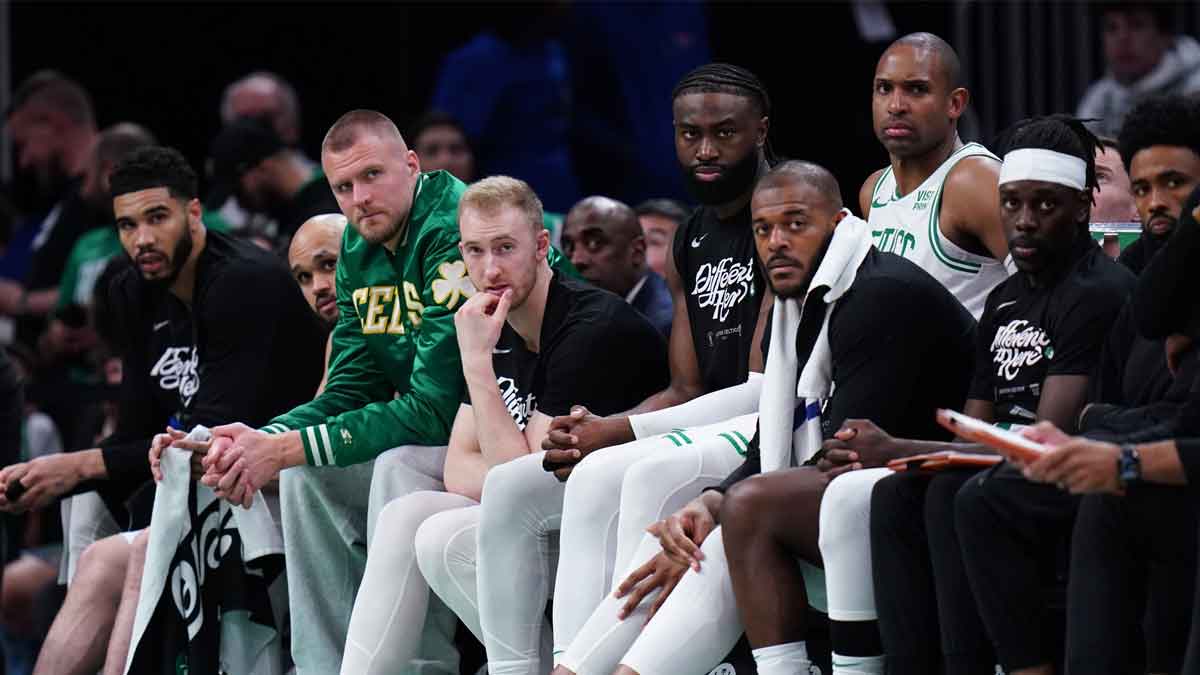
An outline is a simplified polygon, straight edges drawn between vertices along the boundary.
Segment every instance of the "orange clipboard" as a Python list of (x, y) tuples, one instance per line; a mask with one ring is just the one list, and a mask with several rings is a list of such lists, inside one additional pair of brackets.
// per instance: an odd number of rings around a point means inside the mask
[(944, 427), (962, 438), (989, 446), (995, 449), (1005, 458), (1019, 463), (1030, 463), (1042, 456), (1049, 449), (1042, 444), (1035, 442), (1016, 433), (999, 428), (981, 420), (948, 409), (939, 409), (936, 414), (937, 421)]
[(939, 471), (947, 469), (964, 468), (984, 469), (993, 466), (1001, 462), (1004, 458), (998, 455), (988, 455), (950, 451), (942, 451), (899, 458), (889, 461), (887, 467), (894, 471)]

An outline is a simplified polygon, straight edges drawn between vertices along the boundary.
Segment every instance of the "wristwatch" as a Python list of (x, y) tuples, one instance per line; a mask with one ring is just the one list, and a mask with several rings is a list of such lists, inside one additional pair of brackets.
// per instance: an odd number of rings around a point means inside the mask
[(1118, 479), (1122, 486), (1126, 486), (1132, 483), (1140, 481), (1142, 473), (1140, 456), (1134, 445), (1125, 444), (1120, 446), (1120, 453), (1117, 461)]

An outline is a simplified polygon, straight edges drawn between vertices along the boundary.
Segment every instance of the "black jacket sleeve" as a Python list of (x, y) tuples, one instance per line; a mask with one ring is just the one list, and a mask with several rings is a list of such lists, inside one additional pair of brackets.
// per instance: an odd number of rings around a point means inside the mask
[(119, 326), (123, 374), (118, 407), (118, 421), (114, 433), (99, 443), (107, 474), (107, 480), (83, 482), (73, 490), (73, 494), (96, 490), (114, 512), (119, 513), (120, 506), (138, 487), (151, 478), (148, 462), (149, 445), (154, 435), (161, 431), (171, 412), (162, 408), (151, 390), (149, 354), (146, 339), (146, 317), (140, 309), (144, 303), (136, 282), (134, 270), (129, 270), (115, 278), (109, 291), (111, 307), (117, 315), (114, 325)]
[(0, 350), (0, 466), (6, 466), (21, 461), (21, 441), (23, 418), (23, 392), (16, 369), (4, 350)]

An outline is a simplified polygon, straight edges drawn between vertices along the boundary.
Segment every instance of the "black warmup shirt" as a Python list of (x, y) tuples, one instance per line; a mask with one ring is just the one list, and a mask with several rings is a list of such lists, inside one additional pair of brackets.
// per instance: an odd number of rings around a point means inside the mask
[(677, 229), (673, 243), (673, 257), (685, 291), (690, 328), (705, 393), (744, 383), (749, 375), (748, 359), (753, 347), (753, 338), (765, 284), (757, 261), (749, 205), (730, 220), (720, 220), (713, 208), (703, 206), (694, 211), (686, 223)]
[(1108, 258), (1089, 238), (1081, 237), (1072, 249), (1072, 260), (1055, 279), (1040, 287), (1033, 287), (1025, 274), (1018, 272), (996, 287), (987, 298), (978, 331), (975, 370), (968, 398), (994, 402), (994, 423), (1031, 425), (1035, 421), (1044, 379), (1056, 375), (1091, 375), (1099, 360), (1105, 340), (1137, 280), (1129, 270)]
[(541, 330), (539, 352), (529, 352), (524, 340), (506, 323), (493, 353), (493, 364), (501, 396), (518, 427), (523, 430), (534, 410), (550, 417), (569, 414), (572, 405), (583, 405), (595, 414), (604, 416), (625, 411), (666, 386), (669, 380), (666, 344), (662, 336), (647, 320), (619, 296), (555, 272), (551, 280)]
[(1136, 276), (1141, 274), (1165, 241), (1165, 239), (1160, 240), (1144, 232), (1139, 238), (1127, 246), (1116, 260), (1126, 267)]
[[(915, 264), (899, 256), (872, 248), (858, 269), (855, 281), (833, 308), (829, 320), (828, 338), (832, 356), (833, 396), (822, 405), (822, 436), (830, 439), (847, 418), (869, 419), (894, 436), (933, 440), (950, 438), (935, 420), (936, 408), (961, 409), (971, 379), (976, 321), (944, 286)], [(760, 472), (759, 439), (757, 431), (748, 448), (746, 462), (722, 482), (722, 491), (745, 478)], [(815, 334), (804, 344), (797, 343), (797, 354), (810, 353)]]
[(1137, 333), (1131, 303), (1125, 304), (1106, 340), (1099, 364), (1090, 383), (1088, 400), (1090, 404), (1080, 421), (1080, 432), (1089, 437), (1116, 442), (1139, 442), (1169, 438), (1176, 434), (1179, 411), (1192, 394), (1200, 361), (1195, 350), (1189, 351), (1183, 358), (1178, 376), (1173, 376), (1167, 366), (1164, 341), (1147, 339)]
[[(95, 489), (118, 516), (130, 496), (151, 477), (147, 455), (152, 437), (169, 423), (185, 431), (198, 424), (210, 426), (240, 421), (257, 428), (278, 414), (311, 399), (322, 377), (325, 332), (281, 261), (250, 244), (209, 229), (198, 263), (193, 302), (190, 308), (163, 287), (146, 283), (134, 267), (115, 277), (109, 291), (122, 339), (123, 374), (117, 430), (100, 444), (109, 479), (86, 484), (77, 491)], [(150, 513), (139, 503), (130, 526), (143, 525)]]

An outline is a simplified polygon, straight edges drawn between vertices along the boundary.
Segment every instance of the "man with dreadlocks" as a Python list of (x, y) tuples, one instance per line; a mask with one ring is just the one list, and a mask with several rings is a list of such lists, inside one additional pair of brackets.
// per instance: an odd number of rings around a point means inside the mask
[[(885, 652), (887, 673), (991, 673), (997, 658), (1010, 675), (1049, 661), (1049, 631), (1041, 619), (1044, 605), (1038, 568), (1069, 528), (1077, 501), (1056, 487), (1026, 482), (1019, 467), (1004, 463), (982, 475), (972, 470), (892, 473), (882, 466), (896, 457), (945, 450), (991, 453), (981, 446), (894, 437), (870, 420), (849, 420), (825, 443), (827, 463), (858, 468), (831, 480), (820, 509), (820, 548), (826, 570), (835, 674), (883, 672)], [(1073, 431), (1086, 399), (1090, 377), (1106, 337), (1134, 285), (1133, 275), (1103, 254), (1088, 235), (1091, 200), (1097, 184), (1094, 159), (1098, 141), (1078, 119), (1056, 116), (1021, 121), (1000, 138), (1005, 153), (998, 184), (998, 210), (1018, 272), (989, 293), (978, 328), (973, 380), (963, 408), (967, 414), (1002, 427), (1045, 421)]]
[(872, 107), (875, 134), (890, 156), (890, 165), (871, 174), (860, 189), (860, 206), (879, 249), (911, 259), (945, 285), (978, 320), (988, 292), (1008, 275), (1002, 262), (1009, 255), (996, 204), (997, 158), (979, 143), (963, 143), (957, 133), (957, 122), (969, 102), (969, 92), (963, 85), (960, 64), (955, 50), (941, 38), (928, 33), (916, 33), (898, 39), (881, 55), (874, 77)]
[[(762, 305), (770, 303), (756, 259), (748, 205), (755, 179), (769, 168), (768, 132), (770, 104), (765, 88), (751, 72), (729, 64), (708, 64), (686, 75), (673, 93), (675, 144), (679, 164), (701, 206), (677, 232), (666, 276), (675, 307), (670, 342), (671, 384), (627, 413), (601, 419), (580, 406), (553, 422), (543, 451), (494, 467), (487, 473), (477, 534), (477, 565), (458, 590), (477, 588), (479, 618), (491, 674), (543, 674), (551, 668), (539, 653), (550, 637), (544, 612), (556, 570), (552, 545), (561, 526), (572, 522), (568, 512), (577, 502), (582, 508), (578, 527), (562, 531), (563, 573), (568, 576), (554, 602), (555, 643), (563, 648), (609, 589), (617, 543), (617, 518), (648, 511), (621, 502), (623, 474), (635, 461), (673, 450), (691, 457), (691, 466), (657, 475), (658, 488), (693, 495), (734, 468), (753, 429), (761, 358)], [(652, 512), (632, 521), (635, 533), (658, 517), (657, 504)], [(663, 437), (666, 432), (721, 420), (724, 424)], [(584, 491), (576, 503), (569, 494), (577, 486)], [(724, 398), (706, 401), (716, 391)]]

